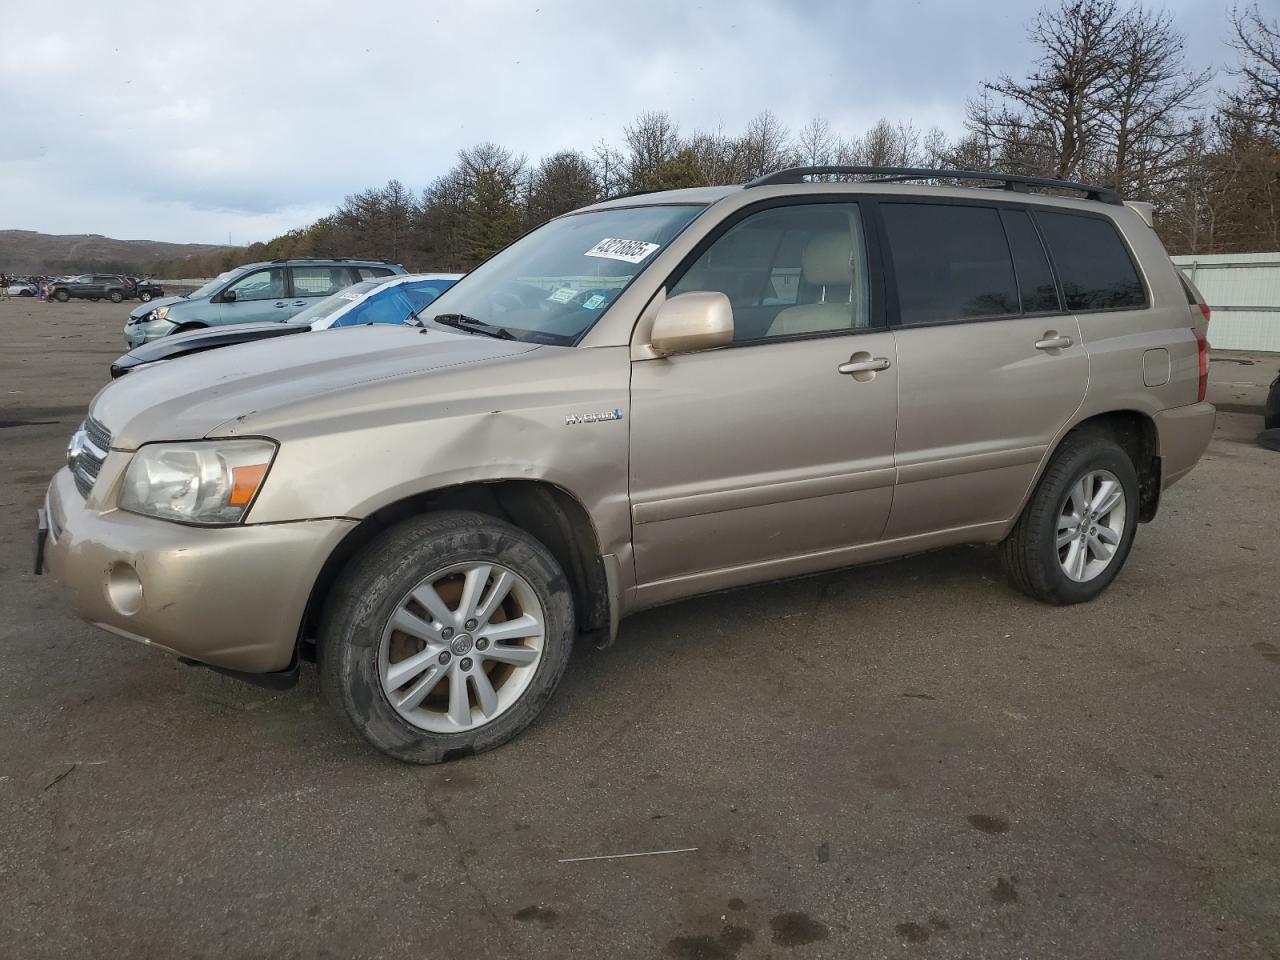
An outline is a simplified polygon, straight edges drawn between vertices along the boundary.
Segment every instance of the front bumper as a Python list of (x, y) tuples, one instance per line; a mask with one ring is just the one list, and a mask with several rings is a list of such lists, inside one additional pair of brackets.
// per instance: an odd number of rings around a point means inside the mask
[(284, 669), (290, 664), (310, 591), (326, 559), (355, 522), (337, 519), (213, 528), (186, 526), (111, 509), (98, 512), (81, 497), (66, 467), (51, 481), (45, 505), (48, 527), (43, 564), (64, 589), (77, 616), (113, 633), (215, 666), (248, 673), (262, 673)]
[(1155, 414), (1154, 421), (1156, 425), (1161, 462), (1162, 488), (1167, 488), (1192, 470), (1208, 447), (1212, 436), (1216, 419), (1216, 408), (1208, 401), (1164, 410)]
[(149, 321), (134, 324), (130, 323), (124, 327), (124, 337), (127, 345), (130, 350), (149, 342), (156, 340), (168, 335), (177, 329), (177, 325), (167, 321)]

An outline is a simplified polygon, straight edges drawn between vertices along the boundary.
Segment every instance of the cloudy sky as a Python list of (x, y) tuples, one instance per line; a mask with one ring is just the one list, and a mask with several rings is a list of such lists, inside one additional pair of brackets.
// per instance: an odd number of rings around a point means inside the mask
[[(335, 3), (324, 0), (160, 0), (2, 0), (4, 29), (0, 61), (0, 228), (178, 241), (245, 243), (270, 237), (329, 212), (346, 194), (397, 177), (418, 190), (449, 166), (458, 148), (491, 139), (535, 159), (555, 149), (619, 140), (623, 126), (643, 109), (667, 110), (686, 132), (721, 125), (736, 134), (757, 111), (768, 107), (794, 130), (819, 113), (842, 135), (858, 133), (882, 116), (961, 133), (964, 101), (985, 77), (1024, 71), (1032, 56), (1023, 34), (1038, 0), (961, 3), (950, 0), (813, 0), (809, 2), (647, 0), (643, 3), (471, 0), (369, 0)], [(1193, 65), (1220, 67), (1229, 60), (1227, 0), (1169, 0)]]

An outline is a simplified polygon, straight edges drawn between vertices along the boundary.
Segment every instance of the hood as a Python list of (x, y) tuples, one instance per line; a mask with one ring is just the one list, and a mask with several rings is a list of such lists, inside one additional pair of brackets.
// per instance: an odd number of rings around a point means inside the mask
[(537, 344), (404, 326), (373, 326), (328, 331), (290, 340), (287, 346), (267, 341), (245, 343), (181, 358), (181, 362), (147, 365), (102, 389), (89, 407), (94, 417), (112, 432), (112, 448), (133, 449), (148, 441), (201, 439), (229, 421), (238, 420), (243, 431), (251, 433), (255, 421), (267, 420), (271, 414), (322, 397), (333, 399), (347, 392), (368, 394), (371, 387), (444, 369), (512, 356), (538, 349)]
[(130, 317), (136, 320), (144, 317), (153, 310), (159, 307), (169, 305), (186, 300), (187, 298), (183, 296), (167, 296), (169, 297), (156, 298), (141, 304), (130, 311)]
[(201, 352), (220, 347), (311, 331), (310, 325), (272, 322), (250, 324), (237, 324), (206, 328), (175, 334), (142, 344), (119, 358), (112, 365), (113, 376), (117, 376), (134, 368), (145, 364)]

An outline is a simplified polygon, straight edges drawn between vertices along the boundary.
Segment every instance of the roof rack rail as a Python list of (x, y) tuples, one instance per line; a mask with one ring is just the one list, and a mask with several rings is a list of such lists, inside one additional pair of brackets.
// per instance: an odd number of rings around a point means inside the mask
[(276, 258), (266, 262), (275, 263), (286, 263), (296, 261), (349, 262), (359, 262), (391, 264), (391, 261), (380, 258), (323, 257), (288, 257), (284, 258)]
[(1048, 178), (967, 170), (866, 166), (822, 165), (792, 167), (763, 175), (745, 183), (745, 188), (779, 184), (801, 184), (805, 177), (823, 175), (853, 175), (871, 177), (866, 182), (898, 182), (941, 179), (987, 181), (1000, 184), (1007, 190), (1026, 192), (1032, 187), (1078, 191), (1084, 193), (1087, 199), (1113, 205), (1122, 205), (1121, 195), (1114, 189), (1075, 182)]

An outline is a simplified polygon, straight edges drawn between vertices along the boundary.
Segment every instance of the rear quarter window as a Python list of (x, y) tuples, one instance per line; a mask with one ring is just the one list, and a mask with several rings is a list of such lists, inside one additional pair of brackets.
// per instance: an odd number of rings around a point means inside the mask
[(1115, 225), (1105, 218), (1037, 210), (1035, 216), (1056, 265), (1068, 311), (1083, 312), (1143, 308), (1146, 304), (1145, 292), (1132, 259)]

